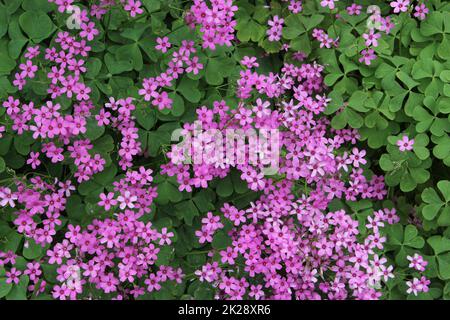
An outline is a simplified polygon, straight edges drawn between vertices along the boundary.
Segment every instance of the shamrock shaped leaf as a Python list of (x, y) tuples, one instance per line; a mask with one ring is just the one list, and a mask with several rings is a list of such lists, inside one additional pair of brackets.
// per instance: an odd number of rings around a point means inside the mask
[(214, 57), (208, 59), (206, 67), (206, 72), (205, 74), (207, 83), (213, 85), (219, 85), (223, 83), (224, 79), (229, 76), (233, 71), (235, 64), (233, 60), (227, 57), (220, 56), (218, 57)]
[(13, 284), (11, 283), (6, 283), (6, 278), (4, 277), (0, 277), (0, 298), (2, 298), (6, 296), (11, 290), (13, 286)]
[(445, 135), (441, 137), (432, 136), (432, 140), (436, 145), (433, 149), (433, 155), (437, 158), (443, 160), (444, 164), (445, 164), (450, 167), (450, 137), (447, 135)]
[(237, 14), (238, 20), (237, 24), (234, 28), (238, 31), (236, 35), (239, 40), (243, 42), (247, 42), (251, 41), (258, 42), (264, 37), (265, 33), (265, 27), (260, 24), (257, 20), (255, 16), (252, 16), (255, 11), (255, 7), (249, 3), (247, 3), (241, 7)]
[(6, 42), (2, 40), (0, 42), (1, 47), (0, 48), (0, 75), (4, 74), (7, 75), (16, 67), (16, 62), (11, 57), (8, 52), (6, 44)]
[(119, 74), (127, 71), (131, 71), (133, 69), (133, 65), (130, 59), (122, 60), (117, 60), (112, 54), (108, 53), (104, 55), (104, 60), (107, 67), (109, 71), (112, 75)]
[(23, 30), (33, 42), (38, 43), (49, 37), (56, 29), (56, 28), (49, 16), (44, 12), (39, 10), (37, 11), (26, 11), (19, 17), (19, 21), (20, 25)]
[[(429, 179), (430, 175), (429, 171), (427, 170), (431, 164), (430, 160), (422, 161), (413, 153), (409, 152), (400, 152), (398, 147), (390, 144), (387, 147), (389, 154), (383, 154), (380, 159), (379, 163), (381, 168), (387, 172), (385, 176), (387, 185), (392, 186), (400, 185), (401, 190), (404, 192), (409, 192), (415, 189), (418, 184), (424, 183)], [(390, 138), (391, 142), (396, 139)]]
[(450, 239), (440, 236), (436, 235), (431, 237), (427, 240), (428, 244), (433, 248), (434, 253), (434, 257), (433, 257), (436, 261), (438, 266), (439, 278), (446, 280), (450, 279)]
[(430, 153), (427, 147), (426, 149), (427, 144), (428, 146), (429, 140), (428, 135), (424, 134), (419, 134), (414, 137), (414, 141), (413, 150), (414, 152), (420, 160), (425, 160), (429, 157)]
[(442, 195), (442, 197), (438, 194), (434, 188), (426, 188), (422, 193), (422, 199), (426, 204), (422, 210), (422, 214), (425, 219), (430, 220), (437, 218), (438, 225), (443, 226), (450, 226), (450, 181), (442, 180), (437, 183), (437, 187)]
[(188, 226), (192, 226), (193, 222), (193, 219), (197, 216), (199, 216), (199, 212), (197, 207), (196, 207), (194, 202), (191, 200), (187, 200), (179, 203), (175, 205), (176, 213), (179, 218), (184, 220)]
[(296, 39), (298, 37), (303, 34), (307, 31), (303, 23), (302, 22), (302, 15), (300, 14), (292, 14), (288, 16), (287, 16), (285, 20), (286, 27), (284, 27), (282, 31), (283, 33), (283, 37), (288, 40)]
[(414, 110), (413, 115), (414, 119), (419, 122), (416, 125), (416, 129), (420, 134), (428, 130), (432, 133), (437, 136), (441, 136), (450, 131), (450, 123), (447, 119), (438, 117), (439, 111), (439, 107), (435, 99), (431, 97), (426, 97), (424, 100), (424, 104), (428, 109), (418, 106)]
[(406, 256), (411, 253), (415, 249), (419, 249), (423, 247), (425, 243), (424, 239), (418, 235), (418, 231), (416, 227), (412, 225), (407, 225), (404, 229), (401, 224), (395, 224), (387, 226), (386, 230), (388, 238), (387, 245), (387, 250), (395, 250), (396, 254), (395, 258), (396, 262), (399, 266), (406, 266), (408, 263)]
[(176, 87), (176, 91), (180, 92), (187, 100), (193, 103), (197, 103), (201, 100), (202, 95), (199, 89), (198, 90), (199, 85), (199, 81), (197, 80), (192, 80), (186, 77), (183, 77)]

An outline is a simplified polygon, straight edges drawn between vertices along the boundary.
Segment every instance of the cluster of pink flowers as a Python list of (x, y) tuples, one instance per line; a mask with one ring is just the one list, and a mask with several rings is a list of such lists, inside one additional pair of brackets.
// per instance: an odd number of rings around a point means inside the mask
[[(358, 61), (363, 62), (367, 65), (370, 65), (373, 60), (376, 59), (376, 56), (374, 48), (378, 47), (378, 40), (381, 36), (380, 34), (376, 33), (375, 29), (385, 32), (387, 34), (389, 34), (394, 25), (390, 17), (382, 17), (380, 12), (372, 12), (369, 18), (371, 25), (368, 32), (362, 35), (365, 40), (365, 44), (367, 48), (361, 51), (361, 57)], [(398, 14), (409, 10), (410, 0), (396, 0), (398, 1), (393, 1), (389, 4), (393, 8), (393, 12)], [(419, 3), (414, 8), (414, 16), (420, 20), (424, 20), (428, 11), (428, 9), (424, 3)]]
[(28, 276), (31, 283), (28, 287), (28, 290), (32, 292), (36, 290), (36, 292), (42, 292), (47, 284), (45, 280), (41, 279), (42, 271), (40, 263), (36, 262), (28, 262), (24, 271), (20, 270), (14, 266), (18, 257), (13, 251), (3, 252), (0, 251), (0, 266), (6, 266), (8, 265), (13, 266), (5, 272), (6, 280), (6, 284), (13, 284), (17, 285), (20, 281), (20, 277), (22, 274)]
[(313, 31), (312, 36), (315, 39), (320, 42), (320, 46), (321, 48), (326, 47), (324, 48), (338, 47), (339, 45), (339, 39), (334, 39), (329, 36), (324, 30), (315, 28)]
[(267, 30), (268, 40), (272, 42), (274, 41), (278, 41), (281, 39), (284, 20), (285, 19), (279, 17), (275, 15), (272, 20), (268, 20), (268, 25), (271, 27)]
[(211, 7), (203, 0), (193, 0), (194, 3), (185, 17), (186, 22), (191, 28), (195, 28), (199, 24), (202, 35), (202, 47), (214, 50), (217, 45), (222, 46), (224, 45), (231, 46), (231, 41), (235, 38), (234, 33), (234, 29), (236, 22), (234, 19), (234, 13), (238, 10), (237, 6), (233, 5), (233, 0), (219, 0), (211, 1)]
[[(173, 81), (176, 81), (182, 74), (187, 73), (198, 74), (203, 68), (203, 64), (199, 63), (199, 58), (196, 56), (191, 57), (196, 51), (193, 41), (183, 40), (181, 46), (172, 53), (172, 58), (168, 64), (168, 68), (157, 77), (144, 78), (143, 83), (143, 88), (139, 90), (139, 95), (141, 95), (145, 101), (151, 101), (153, 106), (157, 106), (159, 110), (168, 109), (172, 108), (173, 101), (169, 97), (167, 91), (159, 91), (160, 88), (171, 86)], [(167, 52), (167, 49), (171, 47), (171, 45), (167, 37), (159, 38), (156, 48), (162, 52)]]
[[(118, 5), (121, 5), (123, 9), (129, 13), (131, 17), (135, 17), (135, 16), (143, 13), (142, 5), (141, 1), (137, 0), (120, 0), (118, 4), (116, 0), (98, 0), (91, 4), (89, 14), (97, 18), (97, 19), (101, 19), (109, 10), (111, 8)], [(58, 11), (61, 13), (67, 12), (68, 13), (74, 13), (73, 8), (76, 4), (74, 0), (48, 0), (48, 2), (54, 2), (58, 7)], [(82, 11), (79, 17), (87, 17), (88, 11)], [(80, 27), (83, 29), (89, 28), (89, 24)]]
[[(28, 289), (33, 293), (36, 283), (40, 283), (37, 294), (45, 291), (47, 284), (41, 277), (42, 272), (40, 265), (44, 262), (57, 265), (57, 280), (62, 284), (53, 286), (53, 297), (59, 299), (75, 299), (84, 294), (83, 287), (89, 284), (104, 292), (113, 294), (117, 300), (131, 295), (135, 298), (148, 292), (158, 291), (165, 281), (175, 281), (180, 283), (183, 276), (182, 271), (169, 266), (155, 265), (161, 248), (172, 243), (173, 233), (164, 228), (159, 231), (149, 222), (145, 223), (139, 220), (145, 214), (150, 213), (153, 200), (157, 195), (156, 188), (151, 186), (153, 172), (142, 167), (137, 171), (128, 171), (123, 179), (114, 183), (114, 191), (106, 195), (102, 194), (99, 205), (104, 206), (106, 211), (114, 210), (114, 215), (103, 220), (94, 219), (86, 228), (69, 224), (63, 241), (53, 244), (53, 240), (57, 233), (56, 227), (62, 224), (60, 214), (65, 208), (66, 199), (74, 189), (69, 180), (65, 183), (60, 182), (57, 187), (44, 181), (39, 177), (31, 179), (32, 188), (28, 188), (23, 182), (17, 181), (17, 191), (13, 192), (8, 188), (2, 187), (0, 191), (0, 205), (16, 208), (17, 217), (14, 222), (19, 232), (24, 234), (27, 239), (32, 239), (43, 246), (52, 243), (52, 248), (48, 250), (44, 260), (29, 262), (24, 274), (29, 275), (32, 282)], [(0, 252), (0, 265), (9, 267), (6, 272), (7, 283), (17, 283), (22, 272), (14, 267), (16, 256), (13, 252)], [(117, 207), (118, 203), (126, 205)]]
[[(109, 97), (109, 102), (105, 104), (104, 109), (100, 110), (99, 114), (95, 116), (99, 126), (105, 126), (111, 124), (111, 128), (116, 128), (120, 131), (122, 139), (121, 138), (120, 146), (118, 153), (120, 157), (119, 164), (123, 170), (132, 167), (132, 158), (142, 152), (141, 144), (138, 140), (138, 129), (131, 112), (136, 109), (133, 98), (129, 97), (122, 99), (115, 100), (113, 97)], [(117, 116), (113, 115), (117, 112)]]
[(212, 242), (212, 237), (217, 230), (221, 229), (225, 226), (220, 222), (221, 218), (220, 216), (215, 216), (210, 212), (208, 212), (206, 216), (207, 217), (202, 218), (201, 223), (202, 221), (202, 228), (195, 233), (199, 238), (199, 242), (202, 244), (206, 242)]
[[(92, 48), (85, 41), (91, 41), (99, 33), (94, 22), (90, 21), (86, 9), (80, 12), (81, 30), (78, 35), (80, 39), (66, 32), (59, 32), (56, 37), (54, 46), (45, 49), (45, 60), (47, 64), (42, 66), (42, 70), (52, 82), (47, 91), (52, 100), (44, 102), (41, 106), (37, 106), (33, 102), (23, 103), (11, 96), (2, 104), (13, 123), (12, 130), (21, 135), (26, 131), (33, 132), (33, 138), (42, 140), (42, 151), (54, 164), (66, 160), (63, 154), (66, 149), (77, 168), (75, 176), (79, 182), (88, 181), (94, 174), (103, 171), (105, 161), (100, 155), (92, 152), (93, 146), (89, 140), (79, 138), (87, 132), (87, 122), (94, 106), (90, 98), (91, 89), (83, 83), (82, 76), (87, 70), (84, 62)], [(19, 66), (22, 71), (16, 74), (14, 84), (20, 91), (25, 87), (27, 78), (33, 78), (38, 70), (37, 66), (33, 65), (33, 59), (41, 55), (39, 46), (28, 47), (25, 56), (28, 60)], [(76, 101), (68, 112), (58, 103), (51, 101), (63, 95)], [(40, 164), (40, 152), (30, 153), (30, 159), (26, 162), (35, 170)], [(72, 1), (54, 1), (59, 7), (59, 12), (64, 12), (72, 5)]]
[[(381, 255), (386, 239), (381, 233), (383, 226), (400, 221), (395, 209), (381, 209), (368, 216), (365, 233), (361, 235), (356, 215), (329, 208), (333, 200), (383, 199), (387, 193), (383, 178), (365, 171), (366, 151), (358, 147), (359, 133), (352, 129), (335, 130), (330, 128), (330, 121), (321, 115), (330, 101), (324, 93), (323, 66), (316, 63), (297, 65), (285, 63), (279, 73), (260, 74), (255, 70), (259, 65), (257, 58), (246, 56), (240, 61), (243, 67), (236, 83), (236, 106), (220, 100), (196, 109), (197, 121), (203, 128), (227, 137), (226, 130), (254, 130), (270, 141), (267, 131), (273, 130), (278, 133), (277, 147), (266, 142), (261, 148), (266, 150), (265, 157), (252, 162), (249, 145), (242, 154), (230, 159), (210, 148), (215, 136), (208, 134), (195, 135), (196, 123), (185, 123), (181, 132), (191, 143), (175, 145), (167, 155), (171, 161), (161, 167), (161, 173), (176, 177), (180, 191), (207, 188), (212, 180), (224, 178), (235, 168), (253, 192), (261, 196), (246, 209), (226, 203), (216, 212), (208, 212), (201, 220), (201, 228), (194, 233), (208, 251), (208, 260), (195, 274), (201, 282), (207, 282), (217, 289), (216, 298), (231, 299), (348, 299), (376, 299), (381, 296), (380, 285), (393, 277), (393, 269)], [(14, 178), (15, 186), (0, 186), (0, 207), (9, 207), (17, 232), (25, 236), (25, 248), (31, 240), (48, 249), (41, 260), (28, 262), (25, 269), (17, 265), (14, 251), (0, 252), (0, 266), (5, 267), (6, 282), (18, 284), (21, 274), (28, 275), (31, 282), (28, 290), (37, 294), (50, 291), (55, 299), (98, 298), (93, 288), (116, 299), (136, 298), (161, 289), (165, 282), (181, 283), (184, 276), (181, 267), (163, 265), (157, 261), (162, 249), (175, 241), (176, 234), (167, 228), (157, 228), (144, 216), (150, 213), (158, 190), (153, 184), (153, 171), (144, 167), (132, 171), (133, 158), (143, 152), (132, 113), (136, 108), (135, 98), (111, 98), (95, 115), (90, 89), (83, 82), (85, 60), (91, 50), (87, 43), (100, 34), (95, 25), (88, 17), (88, 11), (82, 9), (80, 39), (65, 32), (59, 32), (55, 40), (56, 46), (44, 50), (49, 69), (43, 68), (51, 82), (48, 92), (52, 99), (37, 106), (32, 102), (24, 103), (11, 96), (2, 104), (12, 122), (12, 130), (21, 135), (28, 131), (41, 143), (41, 149), (30, 153), (27, 163), (34, 170), (41, 165), (42, 155), (54, 163), (67, 163), (76, 167), (73, 177), (81, 184), (105, 169), (106, 160), (94, 150), (94, 143), (85, 137), (89, 121), (119, 130), (121, 137), (118, 148), (119, 164), (126, 173), (98, 196), (98, 206), (102, 208), (102, 218), (86, 222), (85, 226), (68, 225), (62, 232), (67, 201), (75, 189), (71, 181), (47, 181), (38, 175), (30, 180)], [(185, 73), (197, 74), (203, 69), (193, 41), (182, 40), (180, 47), (173, 46), (165, 36), (157, 39), (155, 49), (171, 55), (166, 70), (157, 76), (144, 79), (138, 95), (160, 110), (171, 109), (173, 102), (164, 88), (170, 86)], [(238, 10), (231, 0), (212, 0), (209, 6), (204, 0), (196, 0), (185, 17), (187, 23), (201, 32), (203, 48), (215, 49), (219, 45), (230, 46), (234, 36), (234, 13)], [(33, 60), (41, 54), (39, 46), (27, 47), (26, 59), (15, 76), (14, 85), (21, 91), (39, 70)], [(373, 60), (380, 35), (372, 29), (363, 35), (367, 49), (361, 53), (366, 64)], [(269, 41), (280, 41), (284, 20), (274, 15), (267, 33)], [(409, 293), (428, 292), (429, 280), (422, 276), (407, 282)], [(326, 49), (338, 45), (338, 39), (331, 39), (324, 30), (314, 28), (313, 37)], [(90, 15), (100, 18), (118, 1), (101, 0), (90, 8)], [(43, 279), (42, 264), (56, 265), (58, 284), (51, 286)], [(233, 245), (209, 250), (218, 230), (228, 233)], [(121, 0), (120, 5), (133, 16), (143, 13), (142, 2), (134, 0)], [(418, 254), (408, 258), (411, 268), (423, 273), (427, 264)], [(48, 0), (57, 4), (59, 12), (66, 12), (75, 1)], [(289, 0), (289, 10), (294, 14), (302, 11), (302, 1)], [(380, 18), (380, 30), (389, 33), (393, 25), (388, 18)], [(410, 0), (397, 0), (392, 8), (403, 12)], [(413, 142), (405, 139), (398, 144), (401, 151), (411, 150)], [(74, 103), (66, 107), (52, 100), (66, 96)], [(360, 15), (362, 7), (354, 4), (346, 9), (352, 15)], [(321, 6), (334, 10), (337, 0), (322, 0)], [(277, 172), (268, 178), (265, 168), (275, 161)], [(415, 10), (419, 20), (428, 10), (419, 4)], [(185, 164), (195, 156), (202, 149), (200, 162)], [(293, 58), (300, 61), (307, 56), (298, 51)], [(0, 125), (0, 137), (6, 128)]]
[[(81, 102), (73, 106), (74, 114), (64, 114), (60, 113), (61, 105), (48, 101), (42, 107), (36, 107), (33, 102), (26, 104), (21, 104), (19, 100), (10, 96), (3, 104), (6, 109), (7, 114), (13, 121), (12, 129), (20, 135), (27, 131), (33, 132), (33, 139), (43, 139), (41, 151), (50, 159), (52, 163), (57, 163), (65, 160), (63, 153), (66, 148), (77, 169), (75, 176), (79, 182), (86, 181), (90, 179), (94, 174), (102, 171), (104, 167), (105, 161), (99, 154), (92, 154), (88, 151), (94, 148), (88, 139), (80, 139), (77, 137), (87, 132), (86, 124), (87, 124), (86, 118), (90, 115), (90, 111), (93, 107), (91, 102)], [(33, 169), (37, 168), (41, 162), (39, 159), (40, 153), (30, 153), (30, 159), (26, 162), (31, 165)]]
[[(376, 30), (389, 34), (391, 30), (395, 26), (390, 16), (384, 17), (381, 16), (381, 11), (375, 7), (368, 10), (369, 17), (368, 26), (368, 31), (362, 35), (365, 41), (366, 48), (360, 52), (361, 56), (359, 60), (362, 63), (369, 65), (377, 58), (374, 48), (378, 47), (378, 40), (381, 36), (381, 34), (376, 32)], [(337, 39), (332, 39), (322, 30), (314, 29), (313, 33), (313, 37), (320, 42), (320, 47), (330, 48), (333, 46), (338, 46)], [(389, 5), (393, 8), (393, 12), (397, 14), (410, 10), (411, 2), (410, 0), (398, 0), (396, 1), (391, 1)], [(429, 11), (425, 4), (419, 2), (414, 8), (414, 12), (413, 16), (420, 20), (424, 20)], [(358, 4), (354, 3), (345, 9), (349, 15), (361, 15), (363, 7)], [(324, 0), (320, 3), (322, 7), (327, 7), (331, 10), (335, 10), (337, 0)], [(336, 14), (336, 18), (339, 19), (340, 15)]]
[(361, 51), (361, 56), (359, 62), (363, 63), (367, 65), (371, 65), (372, 61), (376, 59), (376, 56), (374, 48), (378, 47), (378, 41), (381, 37), (381, 34), (375, 31), (378, 30), (389, 34), (391, 30), (395, 26), (390, 17), (382, 17), (379, 12), (370, 12), (371, 16), (369, 18), (368, 28), (368, 32), (363, 34), (362, 36), (365, 41), (366, 48)]
[(66, 204), (66, 200), (75, 188), (69, 180), (65, 182), (59, 182), (58, 180), (53, 184), (46, 183), (40, 176), (30, 179), (32, 184), (29, 188), (24, 181), (17, 180), (14, 192), (8, 187), (0, 187), (0, 207), (6, 207), (17, 208), (14, 213), (17, 217), (12, 221), (17, 228), (17, 232), (43, 246), (52, 242), (56, 233), (56, 228), (62, 224), (61, 217), (61, 213), (65, 210)]
[(150, 207), (157, 193), (155, 187), (149, 187), (149, 185), (153, 180), (151, 169), (145, 169), (144, 167), (140, 167), (138, 171), (129, 171), (126, 173), (126, 177), (118, 182), (114, 182), (114, 192), (110, 192), (107, 194), (100, 194), (101, 201), (97, 205), (104, 207), (105, 211), (115, 210), (119, 206), (121, 210), (132, 209), (138, 211), (139, 217), (146, 213), (150, 213), (151, 211)]
[[(396, 211), (382, 210), (377, 211), (370, 218), (368, 226), (369, 232), (361, 243), (358, 240), (358, 223), (342, 210), (331, 212), (326, 211), (329, 201), (319, 188), (297, 200), (292, 191), (293, 183), (284, 181), (276, 184), (274, 190), (268, 191), (251, 207), (245, 210), (240, 210), (227, 204), (221, 209), (224, 217), (234, 222), (234, 227), (229, 233), (233, 241), (232, 245), (217, 251), (211, 251), (211, 260), (195, 273), (201, 281), (209, 282), (220, 289), (217, 298), (224, 299), (243, 299), (247, 298), (264, 299), (346, 299), (352, 297), (359, 299), (376, 299), (381, 296), (380, 283), (393, 277), (393, 267), (386, 265), (387, 260), (379, 256), (386, 238), (379, 234), (385, 223), (395, 223), (397, 219), (392, 218)], [(202, 231), (198, 233), (201, 244), (209, 240), (204, 234), (212, 226), (219, 228), (220, 220), (209, 214), (205, 219)], [(241, 212), (238, 219), (235, 212)]]
[[(215, 129), (224, 132), (229, 128), (254, 129), (272, 128), (280, 130), (282, 156), (278, 173), (286, 180), (279, 182), (265, 177), (262, 170), (264, 163), (252, 165), (248, 162), (235, 165), (229, 158), (226, 162), (208, 153), (201, 163), (190, 165), (176, 162), (187, 155), (195, 158), (195, 149), (210, 142), (211, 136), (206, 135), (195, 136), (187, 151), (175, 145), (167, 156), (173, 160), (162, 168), (169, 175), (176, 175), (181, 190), (190, 190), (194, 187), (206, 187), (213, 178), (225, 177), (233, 165), (241, 172), (241, 179), (247, 182), (251, 190), (264, 192), (264, 196), (245, 211), (227, 204), (221, 209), (221, 215), (208, 214), (202, 221), (202, 227), (196, 234), (202, 244), (211, 242), (215, 232), (223, 228), (222, 217), (231, 221), (235, 228), (230, 233), (234, 245), (218, 252), (220, 263), (215, 258), (196, 273), (202, 281), (207, 281), (220, 288), (219, 298), (241, 299), (247, 297), (264, 297), (272, 299), (315, 299), (324, 295), (331, 299), (345, 299), (351, 294), (360, 299), (377, 298), (382, 294), (374, 288), (381, 279), (387, 280), (392, 277), (392, 267), (385, 267), (386, 259), (380, 258), (375, 252), (382, 249), (385, 239), (379, 232), (385, 222), (394, 223), (398, 221), (395, 211), (379, 210), (369, 220), (368, 228), (371, 232), (362, 243), (358, 242), (358, 223), (343, 211), (327, 212), (327, 206), (335, 197), (355, 201), (359, 198), (382, 199), (386, 194), (382, 177), (374, 176), (370, 180), (364, 175), (365, 151), (353, 146), (349, 155), (345, 150), (349, 144), (356, 144), (359, 138), (355, 130), (331, 130), (332, 136), (327, 137), (329, 122), (326, 118), (318, 117), (324, 110), (328, 100), (325, 95), (320, 95), (324, 88), (321, 74), (323, 67), (316, 64), (304, 64), (300, 67), (285, 63), (280, 74), (261, 75), (248, 69), (242, 71), (237, 88), (237, 94), (243, 101), (235, 108), (231, 108), (223, 101), (214, 102), (212, 110), (204, 107), (197, 110), (198, 120), (205, 130)], [(185, 124), (182, 133), (186, 137), (195, 130), (195, 124)], [(235, 276), (233, 266), (245, 270), (247, 276), (239, 278)], [(244, 100), (253, 97), (255, 91), (269, 100), (258, 98), (253, 102)], [(257, 60), (246, 57), (244, 65), (253, 67)], [(256, 281), (257, 275), (264, 277), (265, 288)], [(293, 188), (303, 193), (301, 197), (294, 196)], [(217, 257), (212, 250), (210, 257)], [(303, 191), (302, 180), (307, 187)], [(272, 98), (278, 102), (269, 102)], [(243, 257), (244, 264), (239, 264)]]
[[(397, 0), (391, 2), (390, 5), (393, 9), (394, 13), (398, 13), (407, 12), (412, 6), (412, 1), (408, 0)], [(414, 17), (415, 17), (421, 20), (424, 20), (429, 11), (425, 4), (426, 3), (418, 3), (414, 8)]]
[(416, 253), (415, 252), (414, 256), (407, 256), (407, 260), (410, 261), (409, 267), (421, 272), (424, 272), (426, 267), (428, 264), (428, 262), (427, 261), (423, 259), (423, 257)]
[[(407, 281), (406, 284), (408, 286), (407, 293), (410, 294), (419, 295), (417, 294), (423, 292), (425, 293), (429, 291), (429, 287), (430, 281), (424, 276), (419, 277), (421, 278), (413, 277), (412, 281)], [(425, 271), (428, 264), (428, 262), (424, 260), (422, 256), (416, 253), (412, 256), (407, 256), (407, 260), (410, 261), (409, 267), (421, 273)]]
[[(241, 178), (248, 183), (250, 189), (256, 191), (273, 187), (273, 179), (264, 177), (264, 169), (269, 163), (262, 161), (253, 163), (246, 149), (243, 163), (237, 155), (225, 159), (222, 153), (213, 148), (207, 149), (213, 136), (207, 132), (214, 129), (224, 138), (227, 134), (227, 130), (232, 129), (250, 130), (277, 129), (280, 135), (279, 147), (284, 156), (279, 156), (279, 173), (291, 180), (304, 179), (308, 184), (319, 183), (329, 194), (328, 198), (341, 197), (344, 193), (346, 200), (356, 200), (357, 197), (382, 199), (386, 193), (384, 187), (383, 178), (375, 176), (369, 181), (363, 174), (362, 166), (366, 163), (364, 150), (353, 147), (351, 154), (338, 150), (347, 143), (355, 144), (359, 138), (356, 130), (332, 130), (333, 137), (325, 137), (329, 121), (325, 118), (315, 118), (324, 110), (328, 100), (325, 95), (319, 95), (323, 88), (321, 74), (323, 67), (316, 64), (303, 64), (300, 68), (286, 63), (282, 69), (282, 74), (265, 76), (249, 70), (242, 71), (238, 84), (237, 95), (243, 99), (251, 97), (252, 91), (256, 89), (259, 94), (274, 98), (285, 98), (274, 105), (279, 109), (271, 109), (272, 103), (259, 98), (253, 103), (241, 103), (231, 111), (224, 101), (215, 101), (213, 110), (205, 107), (197, 109), (198, 120), (196, 124), (184, 124), (182, 136), (194, 138), (185, 140), (183, 144), (173, 146), (171, 152), (167, 154), (172, 161), (166, 165), (162, 166), (163, 172), (171, 176), (176, 175), (180, 190), (191, 191), (193, 186), (207, 188), (208, 182), (217, 177), (224, 178), (234, 166), (241, 172)], [(183, 163), (185, 159), (195, 158), (199, 153), (203, 156), (191, 166)], [(349, 174), (350, 182), (348, 187), (340, 180), (340, 176)], [(198, 121), (205, 133), (196, 136), (195, 132)], [(271, 159), (276, 150), (271, 150), (267, 144), (267, 159)]]

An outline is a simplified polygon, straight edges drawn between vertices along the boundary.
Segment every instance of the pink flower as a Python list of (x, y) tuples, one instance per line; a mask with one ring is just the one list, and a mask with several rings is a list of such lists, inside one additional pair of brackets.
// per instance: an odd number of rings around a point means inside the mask
[(407, 256), (407, 258), (410, 262), (409, 267), (421, 272), (425, 271), (426, 265), (427, 267), (428, 262), (424, 260), (422, 256), (416, 253), (415, 252), (414, 256)]
[(408, 287), (407, 291), (405, 291), (409, 294), (413, 293), (416, 297), (418, 294), (418, 293), (423, 291), (423, 286), (421, 282), (418, 278), (413, 278), (412, 281), (407, 281), (406, 283)]
[(117, 200), (114, 199), (114, 193), (110, 192), (107, 194), (101, 193), (100, 196), (101, 201), (97, 203), (99, 204), (97, 205), (104, 207), (106, 211), (109, 211), (111, 207), (116, 205), (118, 203)]
[(408, 7), (410, 3), (410, 0), (395, 0), (397, 1), (392, 1), (390, 4), (391, 7), (394, 8), (394, 13), (405, 12), (408, 10)]
[(33, 78), (35, 77), (35, 73), (38, 69), (38, 67), (34, 65), (33, 64), (31, 60), (27, 60), (25, 64), (20, 64), (19, 67), (22, 71), (20, 74), (21, 78), (27, 78), (25, 77)]
[(198, 71), (203, 69), (203, 64), (199, 63), (199, 58), (196, 56), (186, 62), (187, 66), (186, 71), (188, 73), (192, 73), (195, 75), (196, 75), (200, 72)]
[(348, 14), (351, 15), (360, 15), (361, 13), (362, 6), (354, 3), (352, 5), (346, 8)]
[(399, 148), (400, 152), (409, 151), (413, 149), (414, 142), (414, 139), (408, 140), (410, 139), (406, 136), (403, 136), (402, 139), (397, 141), (396, 143)]
[(338, 0), (322, 0), (320, 3), (321, 6), (323, 7), (327, 7), (331, 10), (333, 10), (335, 7), (335, 2)]
[(175, 235), (174, 234), (173, 232), (167, 232), (167, 228), (163, 227), (165, 228), (162, 228), (161, 233), (159, 237), (160, 238), (159, 245), (163, 245), (166, 244), (170, 245), (172, 242), (170, 238), (171, 238)]
[(363, 49), (361, 53), (362, 57), (359, 60), (359, 62), (363, 62), (367, 65), (371, 65), (371, 61), (375, 59), (376, 59), (376, 55), (373, 53), (376, 52), (372, 49)]
[(166, 53), (167, 51), (171, 46), (170, 42), (168, 37), (164, 37), (162, 38), (158, 37), (156, 40), (158, 44), (157, 44), (155, 48), (163, 53)]
[(367, 35), (367, 33), (365, 33), (362, 35), (365, 40), (365, 45), (368, 46), (378, 47), (378, 43), (377, 38), (378, 40), (381, 36), (380, 34), (376, 33), (375, 32), (372, 28)]
[(228, 246), (224, 252), (224, 250), (220, 251), (221, 258), (221, 262), (223, 263), (227, 263), (231, 265), (233, 265), (235, 261), (235, 257), (236, 259), (238, 255), (233, 248), (229, 247)]
[(153, 105), (158, 107), (159, 110), (167, 109), (171, 109), (172, 107), (172, 99), (169, 98), (167, 92), (164, 91), (160, 93), (156, 92), (153, 92), (151, 96), (152, 96), (153, 100), (152, 103)]
[(126, 208), (127, 207), (131, 209), (134, 208), (134, 203), (137, 199), (137, 196), (131, 194), (130, 191), (127, 190), (117, 197), (117, 201), (121, 204), (119, 206), (122, 210)]
[(20, 280), (19, 277), (22, 273), (21, 271), (16, 269), (17, 268), (11, 268), (11, 270), (6, 272), (5, 274), (6, 276), (6, 283), (8, 284), (13, 283), (17, 285), (17, 283), (18, 285)]
[(87, 38), (88, 41), (92, 41), (93, 40), (95, 36), (99, 34), (99, 31), (95, 28), (95, 24), (94, 22), (90, 22), (88, 23), (81, 23), (80, 27), (81, 27), (82, 30), (79, 35), (83, 38)]
[(125, 10), (130, 12), (130, 16), (133, 17), (134, 17), (138, 14), (142, 14), (143, 13), (143, 9), (139, 6), (141, 6), (141, 2), (139, 1), (131, 0), (127, 0), (127, 4), (124, 7)]
[(15, 200), (19, 199), (18, 198), (17, 195), (11, 192), (11, 189), (10, 189), (6, 187), (0, 187), (0, 206), (4, 207), (7, 205), (9, 205), (11, 207), (15, 207)]
[(415, 17), (416, 17), (420, 19), (420, 20), (424, 20), (425, 19), (427, 14), (428, 14), (429, 10), (424, 3), (422, 3), (415, 6), (414, 11), (415, 9), (414, 16)]
[(256, 57), (252, 57), (244, 56), (244, 57), (240, 62), (240, 63), (248, 68), (259, 67), (259, 64), (257, 63), (257, 59)]
[(36, 169), (41, 163), (42, 162), (38, 159), (39, 157), (39, 152), (30, 152), (30, 157), (27, 161), (27, 164), (30, 164), (32, 168), (32, 169)]

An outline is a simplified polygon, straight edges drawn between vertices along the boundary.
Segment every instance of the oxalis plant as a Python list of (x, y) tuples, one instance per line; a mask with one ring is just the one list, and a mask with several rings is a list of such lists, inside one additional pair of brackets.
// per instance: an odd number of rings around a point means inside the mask
[(450, 238), (449, 124), (450, 102), (450, 4), (445, 1), (373, 1), (315, 0), (266, 1), (54, 0), (0, 0), (0, 261), (0, 299), (260, 299), (446, 299), (450, 293)]

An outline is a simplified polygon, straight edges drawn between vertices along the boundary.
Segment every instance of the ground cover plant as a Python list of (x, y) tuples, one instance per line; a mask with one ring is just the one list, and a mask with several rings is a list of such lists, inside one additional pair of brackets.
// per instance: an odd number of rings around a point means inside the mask
[[(0, 0), (0, 299), (17, 299), (259, 299), (447, 299), (450, 294), (450, 115), (450, 3), (438, 0), (354, 1), (338, 0), (239, 1), (227, 0), (91, 0)], [(239, 136), (251, 131), (259, 135), (259, 144), (249, 138), (241, 153), (228, 158), (216, 148), (237, 147), (224, 139), (232, 131)], [(257, 148), (259, 157), (252, 158), (252, 149)]]

